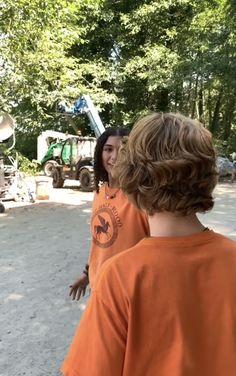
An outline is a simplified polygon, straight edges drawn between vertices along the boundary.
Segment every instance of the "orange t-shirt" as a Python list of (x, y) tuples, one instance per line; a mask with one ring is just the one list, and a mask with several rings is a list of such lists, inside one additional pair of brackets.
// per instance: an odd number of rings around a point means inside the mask
[(167, 238), (145, 238), (139, 244), (109, 260), (104, 264), (85, 312), (82, 318), (62, 369), (64, 376), (236, 376), (236, 243), (212, 231), (207, 231), (190, 236)]
[[(91, 246), (88, 264), (89, 264), (89, 276), (90, 286), (93, 287), (97, 272), (105, 261), (109, 258), (137, 244), (140, 240), (149, 235), (149, 228), (147, 215), (143, 212), (139, 210), (132, 204), (129, 201), (122, 191), (116, 188), (112, 189), (108, 189), (107, 184), (102, 185), (98, 194), (96, 193), (94, 197), (91, 221), (91, 233), (92, 237)], [(115, 197), (111, 199), (106, 198), (106, 193), (108, 190), (110, 195), (115, 194)]]

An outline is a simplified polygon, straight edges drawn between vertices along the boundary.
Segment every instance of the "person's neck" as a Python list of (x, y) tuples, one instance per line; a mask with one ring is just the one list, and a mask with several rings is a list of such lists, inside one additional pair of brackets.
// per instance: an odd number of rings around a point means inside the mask
[(107, 183), (110, 189), (111, 188), (118, 188), (117, 183), (115, 179), (114, 180), (110, 174), (108, 177), (108, 183)]
[(148, 217), (150, 229), (150, 236), (155, 237), (165, 237), (186, 236), (190, 235), (204, 231), (205, 228), (199, 220), (195, 214), (185, 216), (181, 216), (174, 213), (166, 212), (162, 212), (160, 213), (156, 213), (152, 216)]

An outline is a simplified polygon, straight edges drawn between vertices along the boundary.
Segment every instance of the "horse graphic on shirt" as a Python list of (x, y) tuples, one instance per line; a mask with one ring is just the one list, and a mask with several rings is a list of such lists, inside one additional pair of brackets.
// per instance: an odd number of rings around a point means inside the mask
[(100, 225), (94, 225), (94, 230), (96, 238), (100, 239), (101, 234), (105, 234), (107, 238), (107, 239), (111, 238), (111, 235), (108, 230), (110, 226), (109, 222), (105, 220), (106, 219), (101, 216), (102, 215), (98, 215), (99, 221), (100, 221)]

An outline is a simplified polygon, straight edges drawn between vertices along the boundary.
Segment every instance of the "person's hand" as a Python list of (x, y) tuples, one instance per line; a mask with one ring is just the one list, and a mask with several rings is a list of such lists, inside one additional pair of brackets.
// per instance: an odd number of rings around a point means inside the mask
[(70, 286), (70, 291), (69, 296), (71, 296), (73, 301), (74, 300), (76, 299), (78, 300), (83, 296), (85, 295), (86, 289), (89, 283), (89, 281), (88, 276), (84, 273), (82, 273), (80, 277)]

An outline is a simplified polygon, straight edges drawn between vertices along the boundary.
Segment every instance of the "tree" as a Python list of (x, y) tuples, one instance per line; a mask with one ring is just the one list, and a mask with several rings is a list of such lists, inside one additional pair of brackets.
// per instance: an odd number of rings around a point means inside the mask
[[(9, 0), (0, 6), (2, 20), (1, 25), (0, 51), (2, 58), (0, 62), (2, 91), (0, 95), (0, 108), (11, 113), (17, 119), (21, 140), (17, 142), (19, 149), (24, 142), (23, 152), (32, 156), (35, 152), (35, 148), (27, 151), (27, 144), (28, 133), (34, 139), (43, 128), (65, 130), (69, 127), (67, 119), (58, 116), (56, 105), (61, 98), (72, 102), (83, 93), (91, 94), (105, 124), (131, 126), (138, 116), (151, 110), (166, 111), (179, 111), (201, 120), (213, 133), (216, 139), (225, 141), (229, 150), (234, 147), (235, 119), (236, 68), (235, 31), (236, 22), (234, 0), (203, 0), (199, 2), (191, 0), (122, 0), (118, 1), (98, 0), (31, 0), (21, 0), (16, 3)], [(83, 118), (75, 118), (75, 125), (87, 130)]]

